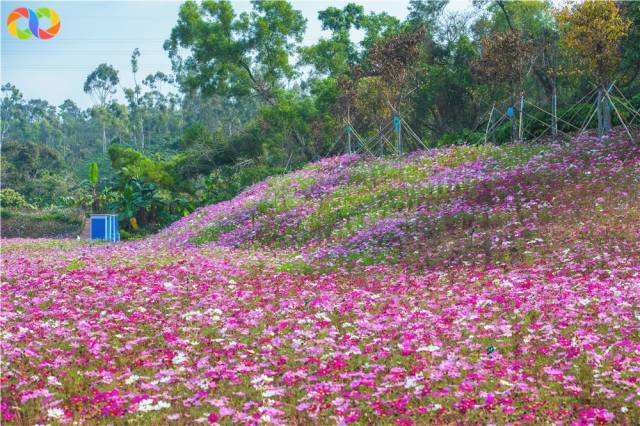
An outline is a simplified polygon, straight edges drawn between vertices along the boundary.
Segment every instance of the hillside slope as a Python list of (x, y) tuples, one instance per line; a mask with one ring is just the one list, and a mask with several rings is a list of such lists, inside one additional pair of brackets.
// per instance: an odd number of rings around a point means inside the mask
[(640, 159), (640, 146), (627, 140), (621, 131), (600, 142), (595, 136), (585, 135), (563, 144), (549, 145), (464, 146), (416, 153), (401, 159), (370, 159), (354, 155), (327, 159), (296, 172), (261, 182), (231, 201), (205, 207), (177, 222), (158, 237), (176, 244), (206, 244), (223, 247), (291, 252), (314, 264), (354, 262), (368, 264), (380, 262), (412, 262), (424, 265), (458, 261), (495, 262), (525, 261), (532, 256), (546, 255), (549, 250), (581, 248), (579, 243), (600, 244), (607, 240), (622, 247), (640, 238), (638, 226), (638, 166)]
[(351, 156), (327, 159), (296, 172), (259, 183), (231, 201), (205, 207), (147, 240), (115, 244), (89, 245), (74, 241), (3, 240), (1, 292), (2, 423), (15, 424), (310, 424), (640, 424), (640, 146), (615, 133), (603, 141), (586, 135), (563, 145), (459, 147), (419, 153), (400, 159), (370, 159)]

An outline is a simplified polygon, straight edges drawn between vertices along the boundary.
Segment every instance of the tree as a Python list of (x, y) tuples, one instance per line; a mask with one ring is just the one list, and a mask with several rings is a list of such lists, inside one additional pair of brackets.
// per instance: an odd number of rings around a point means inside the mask
[(89, 94), (97, 100), (98, 104), (98, 109), (96, 115), (102, 126), (102, 149), (104, 155), (107, 151), (107, 143), (106, 128), (108, 117), (107, 105), (110, 98), (116, 92), (116, 88), (119, 82), (118, 72), (110, 65), (102, 63), (93, 71), (86, 78), (83, 89), (85, 93)]
[(565, 8), (560, 11), (557, 17), (562, 31), (562, 40), (568, 51), (573, 53), (577, 59), (582, 71), (593, 77), (598, 85), (605, 85), (610, 82), (613, 74), (621, 59), (620, 44), (630, 28), (631, 22), (621, 16), (618, 8), (615, 2), (611, 0), (587, 0), (577, 4), (572, 8)]
[(425, 25), (430, 32), (436, 24), (437, 20), (444, 10), (449, 1), (447, 0), (410, 0), (408, 10), (409, 8), (408, 21), (415, 25)]
[(364, 7), (349, 2), (342, 10), (332, 6), (317, 13), (323, 30), (331, 31), (331, 38), (321, 38), (316, 44), (300, 48), (301, 64), (313, 66), (313, 70), (319, 76), (328, 76), (339, 77), (349, 73), (350, 69), (360, 61), (359, 53), (356, 45), (351, 39), (350, 33), (351, 29), (361, 29), (364, 14)]
[(379, 41), (371, 48), (368, 54), (368, 75), (379, 77), (388, 88), (388, 100), (392, 107), (397, 111), (405, 94), (405, 89), (415, 65), (419, 59), (420, 45), (426, 41), (426, 30), (423, 25), (402, 33)]
[(1, 151), (2, 163), (0, 180), (3, 187), (9, 187), (21, 193), (31, 202), (41, 205), (49, 205), (55, 203), (61, 196), (69, 194), (72, 190), (76, 183), (74, 178), (69, 173), (62, 158), (57, 149), (45, 144), (22, 141), (22, 142), (9, 141), (2, 144)]
[(582, 67), (581, 71), (591, 76), (599, 87), (597, 104), (598, 112), (598, 127), (600, 135), (611, 129), (611, 121), (610, 102), (607, 95), (609, 83), (621, 60), (620, 44), (630, 28), (631, 21), (622, 17), (615, 2), (611, 0), (587, 0), (571, 8), (566, 7), (559, 12), (557, 18), (562, 31), (562, 41), (570, 55), (576, 57), (578, 64)]
[(82, 145), (81, 141), (87, 136), (86, 118), (84, 113), (72, 100), (66, 99), (58, 108), (58, 113), (61, 124), (61, 128), (63, 136), (64, 142), (68, 149), (66, 160), (70, 160), (76, 162), (80, 160)]
[(637, 78), (640, 73), (640, 2), (633, 2), (628, 1), (624, 2), (617, 2), (622, 18), (632, 23), (622, 43), (620, 50), (622, 53), (620, 68), (625, 78), (620, 81), (620, 87), (630, 86), (635, 82), (637, 82)]
[(488, 10), (489, 14), (480, 18), (475, 26), (485, 32), (484, 36), (510, 31), (518, 31), (524, 40), (529, 40), (533, 45), (533, 49), (536, 53), (536, 59), (532, 65), (532, 71), (549, 100), (552, 97), (555, 89), (555, 81), (558, 56), (556, 51), (558, 34), (554, 14), (553, 3), (549, 0), (529, 0), (514, 2), (495, 1), (489, 4)]
[(118, 144), (114, 144), (109, 147), (108, 151), (112, 167), (118, 179), (121, 186), (134, 177), (139, 177), (145, 180), (145, 182), (156, 184), (159, 188), (172, 189), (175, 184), (175, 180), (171, 174), (171, 169), (167, 162), (155, 160), (148, 157), (136, 150)]
[[(496, 88), (498, 84), (506, 84), (509, 90), (511, 98), (511, 106), (514, 112), (517, 99), (522, 90), (522, 84), (532, 64), (533, 56), (533, 45), (531, 41), (524, 39), (518, 30), (509, 30), (484, 37), (481, 41), (481, 55), (473, 64), (474, 71), (480, 78)], [(516, 116), (515, 112), (511, 115), (512, 127), (512, 140), (517, 139), (516, 122)]]
[(441, 36), (436, 39), (425, 54), (425, 60), (420, 62), (415, 85), (416, 89), (412, 92), (410, 101), (412, 116), (407, 118), (412, 128), (421, 137), (431, 135), (433, 144), (441, 137), (447, 134), (459, 136), (465, 128), (474, 129), (478, 124), (479, 99), (484, 93), (471, 74), (470, 64), (476, 59), (477, 49), (472, 40), (467, 34), (468, 26), (464, 17), (457, 15), (449, 15), (443, 22), (443, 26), (436, 29)]
[(20, 143), (13, 141), (2, 143), (1, 152), (3, 158), (2, 177), (3, 184), (18, 190), (27, 181), (37, 177), (38, 173), (42, 171), (55, 172), (61, 172), (64, 168), (64, 163), (59, 153), (54, 148), (41, 144), (29, 142)]
[[(361, 65), (369, 49), (378, 41), (383, 38), (398, 34), (402, 27), (401, 22), (396, 18), (385, 13), (375, 13), (365, 14), (363, 6), (350, 3), (341, 9), (333, 6), (318, 12), (318, 18), (322, 25), (322, 29), (331, 31), (331, 38), (321, 38), (315, 45), (300, 48), (301, 64), (313, 66), (316, 76), (329, 76), (340, 78), (347, 76), (352, 73), (354, 67)], [(351, 38), (352, 29), (364, 31), (364, 37), (358, 46)]]
[(134, 82), (134, 87), (131, 89), (125, 89), (125, 95), (129, 103), (132, 115), (134, 119), (137, 117), (138, 126), (140, 134), (140, 148), (144, 153), (145, 145), (145, 139), (144, 120), (141, 99), (141, 87), (138, 83), (137, 78), (137, 73), (139, 69), (138, 61), (140, 56), (140, 51), (136, 47), (132, 53), (130, 61)]
[[(239, 97), (255, 94), (265, 101), (273, 104), (282, 82), (295, 77), (295, 70), (289, 59), (303, 36), (306, 22), (300, 11), (294, 10), (288, 2), (281, 0), (252, 1), (252, 12), (236, 15), (230, 2), (226, 0), (206, 0), (199, 5), (192, 0), (181, 5), (178, 21), (171, 33), (170, 39), (165, 42), (165, 48), (173, 59), (174, 67), (185, 90), (197, 90), (207, 95), (218, 94)], [(179, 48), (188, 50), (191, 55), (184, 62), (179, 55)]]
[(3, 143), (10, 130), (17, 130), (16, 127), (20, 128), (23, 118), (24, 102), (22, 94), (14, 85), (7, 83), (1, 87), (2, 95), (2, 99), (0, 109), (0, 146)]
[(364, 60), (370, 49), (377, 43), (382, 40), (399, 34), (405, 30), (405, 27), (399, 19), (384, 12), (380, 13), (375, 13), (371, 12), (367, 15), (364, 15), (361, 20), (361, 27), (364, 32), (363, 40), (359, 43), (363, 51), (361, 54), (362, 59)]

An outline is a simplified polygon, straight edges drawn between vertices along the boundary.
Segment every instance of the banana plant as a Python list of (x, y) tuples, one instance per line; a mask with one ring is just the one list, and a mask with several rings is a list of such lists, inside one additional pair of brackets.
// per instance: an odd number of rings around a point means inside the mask
[(99, 171), (98, 166), (96, 162), (92, 162), (89, 166), (88, 174), (88, 178), (92, 193), (92, 211), (95, 212), (97, 208), (97, 198), (96, 194), (97, 186), (99, 175)]
[(114, 201), (110, 203), (108, 207), (110, 210), (118, 212), (118, 220), (125, 222), (128, 229), (137, 230), (139, 223), (144, 224), (147, 214), (158, 206), (159, 201), (156, 195), (157, 188), (155, 184), (151, 183), (146, 183), (138, 177), (133, 177), (124, 186), (122, 190), (116, 193)]

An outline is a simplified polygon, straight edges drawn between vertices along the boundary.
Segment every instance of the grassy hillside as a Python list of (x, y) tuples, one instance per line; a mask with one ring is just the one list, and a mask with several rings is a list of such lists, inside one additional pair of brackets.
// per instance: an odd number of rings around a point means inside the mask
[(465, 146), (421, 152), (399, 159), (373, 159), (356, 156), (335, 157), (311, 165), (300, 171), (261, 182), (232, 201), (205, 207), (173, 225), (159, 238), (175, 242), (249, 249), (290, 251), (303, 256), (305, 262), (320, 266), (336, 262), (366, 264), (382, 262), (418, 263), (425, 266), (446, 262), (500, 262), (529, 261), (559, 247), (588, 241), (600, 244), (604, 238), (623, 245), (638, 238), (638, 162), (640, 147), (627, 141), (620, 133), (601, 141), (592, 136), (582, 136), (564, 144), (546, 145)]
[(3, 240), (2, 297), (2, 423), (181, 424), (576, 424), (640, 424), (640, 334), (638, 326), (640, 299), (640, 146), (616, 133), (601, 141), (586, 135), (565, 144), (461, 147), (416, 153), (401, 159), (372, 159), (350, 156), (327, 159), (291, 174), (262, 181), (231, 201), (205, 207), (147, 240), (92, 246), (73, 241)]

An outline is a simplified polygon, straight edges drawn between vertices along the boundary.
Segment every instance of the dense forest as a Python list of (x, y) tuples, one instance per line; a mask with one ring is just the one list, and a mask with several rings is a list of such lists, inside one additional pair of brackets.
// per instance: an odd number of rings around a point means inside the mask
[[(386, 155), (427, 147), (521, 140), (533, 142), (599, 124), (591, 119), (593, 101), (604, 91), (613, 100), (602, 119), (606, 127), (637, 119), (632, 110), (640, 108), (640, 2), (589, 1), (556, 9), (551, 1), (512, 2), (475, 0), (472, 13), (445, 13), (446, 0), (429, 1), (411, 0), (404, 22), (386, 13), (366, 13), (363, 7), (352, 2), (343, 8), (330, 7), (317, 13), (326, 37), (311, 45), (302, 45), (307, 22), (295, 5), (283, 0), (253, 1), (251, 13), (235, 13), (232, 1), (184, 2), (174, 27), (163, 45), (173, 64), (172, 74), (138, 75), (145, 51), (133, 50), (130, 69), (117, 70), (108, 63), (99, 64), (80, 84), (95, 102), (85, 111), (70, 99), (57, 106), (40, 99), (25, 99), (19, 88), (7, 82), (1, 89), (2, 206), (23, 208), (80, 207), (87, 211), (111, 211), (119, 213), (125, 236), (147, 233), (187, 214), (199, 206), (231, 198), (247, 186), (267, 176), (286, 172), (323, 157), (356, 151)], [(119, 83), (122, 73), (132, 73), (135, 85), (122, 89)], [(401, 143), (392, 140), (402, 128), (406, 135)], [(554, 123), (548, 112), (555, 108), (560, 119)], [(124, 90), (125, 104), (116, 100), (118, 90)], [(377, 146), (364, 142), (377, 139)]]

